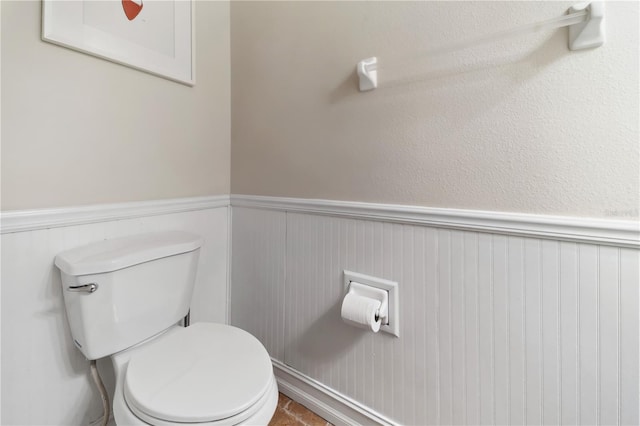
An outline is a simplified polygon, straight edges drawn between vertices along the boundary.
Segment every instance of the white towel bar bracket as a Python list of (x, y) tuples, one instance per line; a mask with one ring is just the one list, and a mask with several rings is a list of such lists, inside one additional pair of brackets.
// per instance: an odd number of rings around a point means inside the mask
[(605, 30), (604, 5), (604, 1), (596, 1), (589, 3), (580, 3), (570, 8), (570, 13), (575, 13), (584, 10), (588, 12), (587, 18), (583, 22), (575, 24), (569, 26), (569, 48), (572, 50), (579, 50), (599, 47), (603, 45), (605, 41)]
[(377, 88), (377, 57), (372, 57), (360, 61), (357, 65), (357, 72), (359, 79), (359, 87), (360, 91), (368, 91)]
[[(576, 4), (569, 9), (569, 14), (530, 25), (482, 37), (479, 42), (488, 42), (528, 32), (565, 27), (569, 26), (569, 49), (573, 51), (598, 47), (603, 45), (605, 41), (605, 28), (604, 1), (594, 1)], [(371, 57), (358, 62), (356, 69), (359, 80), (359, 90), (363, 92), (372, 90), (378, 87), (377, 58)], [(479, 44), (477, 39), (474, 44)], [(467, 44), (459, 44), (463, 46)]]

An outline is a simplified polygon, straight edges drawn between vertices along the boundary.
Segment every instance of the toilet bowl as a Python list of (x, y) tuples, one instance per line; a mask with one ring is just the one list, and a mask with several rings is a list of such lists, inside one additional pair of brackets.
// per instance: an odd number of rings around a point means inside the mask
[(111, 356), (116, 376), (116, 388), (113, 400), (114, 419), (117, 425), (193, 425), (266, 425), (274, 413), (277, 403), (278, 391), (269, 356), (263, 346), (254, 337), (240, 329), (220, 324), (197, 323), (187, 328), (176, 326), (144, 343)]
[(61, 271), (64, 300), (74, 345), (90, 360), (111, 356), (116, 376), (116, 388), (112, 399), (114, 419), (117, 425), (267, 425), (276, 409), (278, 392), (270, 358), (264, 346), (252, 335), (238, 328), (221, 324), (197, 323), (185, 328), (176, 325), (189, 311), (199, 252), (204, 240), (192, 234), (174, 231), (154, 233), (108, 240), (67, 251), (56, 256), (55, 263)]

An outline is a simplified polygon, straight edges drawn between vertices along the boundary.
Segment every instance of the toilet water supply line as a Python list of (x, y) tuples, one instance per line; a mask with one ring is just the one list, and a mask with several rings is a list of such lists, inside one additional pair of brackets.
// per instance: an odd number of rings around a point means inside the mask
[(110, 404), (108, 395), (104, 385), (97, 369), (96, 360), (90, 360), (90, 369), (93, 380), (100, 393), (102, 401), (103, 409), (103, 416), (97, 421), (91, 424), (100, 424), (100, 426), (106, 426), (109, 420), (110, 414)]

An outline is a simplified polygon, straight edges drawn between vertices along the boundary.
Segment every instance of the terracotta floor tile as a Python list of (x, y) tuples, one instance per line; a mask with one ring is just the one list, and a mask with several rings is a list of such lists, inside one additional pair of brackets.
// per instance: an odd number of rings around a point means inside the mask
[(287, 411), (297, 417), (300, 417), (309, 412), (310, 412), (308, 409), (295, 401), (291, 401), (287, 408)]
[(280, 393), (278, 399), (278, 403), (277, 405), (280, 409), (280, 407), (284, 408), (288, 405), (287, 404), (291, 402), (291, 399)]
[(300, 419), (304, 425), (309, 426), (326, 426), (327, 423), (328, 422), (316, 414), (310, 411), (307, 412), (300, 417)]
[(299, 425), (298, 421), (294, 418), (286, 413), (277, 409), (274, 415), (269, 424), (269, 426), (295, 426)]
[(333, 426), (325, 420), (302, 405), (294, 401), (282, 394), (279, 394), (278, 405), (275, 413), (268, 426)]

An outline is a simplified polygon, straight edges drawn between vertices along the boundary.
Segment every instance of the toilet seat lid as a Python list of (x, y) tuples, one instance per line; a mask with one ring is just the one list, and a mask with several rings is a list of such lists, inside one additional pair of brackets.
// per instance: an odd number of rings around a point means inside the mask
[(220, 324), (199, 323), (157, 339), (132, 357), (128, 364), (124, 386), (126, 401), (144, 413), (158, 419), (184, 423), (211, 422), (234, 416), (252, 407), (268, 389), (273, 373), (270, 358), (263, 345), (252, 335), (238, 328)]

